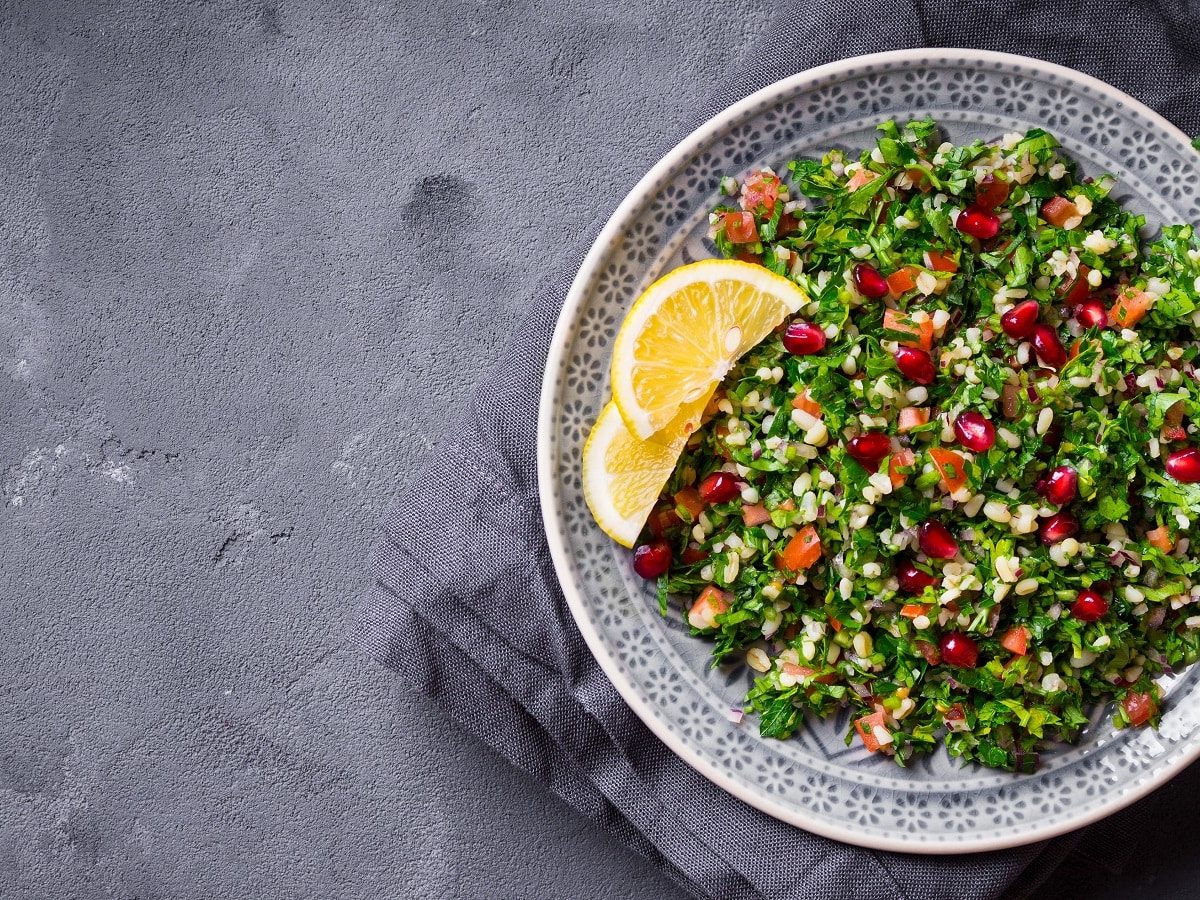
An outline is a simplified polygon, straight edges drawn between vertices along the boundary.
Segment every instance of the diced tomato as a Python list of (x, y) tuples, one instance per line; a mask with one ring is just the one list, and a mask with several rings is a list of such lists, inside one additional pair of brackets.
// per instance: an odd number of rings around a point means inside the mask
[(851, 191), (857, 190), (875, 180), (879, 175), (864, 168), (859, 168), (851, 177), (847, 183), (847, 189)]
[(1133, 287), (1127, 287), (1120, 294), (1109, 312), (1109, 320), (1120, 328), (1131, 328), (1140, 321), (1154, 304), (1155, 298), (1144, 291)]
[(830, 615), (826, 615), (830, 626), (835, 633), (840, 632), (843, 628), (842, 622)]
[(942, 487), (949, 493), (953, 493), (966, 485), (967, 481), (965, 473), (965, 460), (959, 453), (945, 448), (932, 448), (929, 452), (932, 461), (940, 476)]
[(898, 417), (898, 431), (903, 434), (929, 423), (930, 413), (928, 408), (920, 407), (905, 407), (900, 410)]
[(680, 559), (683, 564), (690, 565), (704, 560), (708, 558), (709, 554), (701, 548), (689, 546), (683, 550)]
[(916, 279), (921, 270), (915, 267), (908, 266), (894, 272), (886, 278), (891, 296), (897, 298), (916, 288)]
[(913, 619), (927, 614), (932, 607), (925, 604), (915, 604), (906, 604), (901, 608), (900, 613), (903, 617)]
[(1166, 554), (1171, 553), (1174, 549), (1174, 543), (1169, 530), (1166, 526), (1161, 526), (1149, 531), (1146, 536), (1149, 543)]
[(1000, 638), (1000, 645), (1012, 653), (1018, 655), (1023, 655), (1027, 652), (1030, 633), (1024, 626), (1019, 625), (1011, 628)]
[(793, 408), (800, 410), (818, 418), (822, 417), (822, 410), (819, 404), (811, 396), (808, 390), (806, 389), (792, 399), (792, 404)]
[(746, 249), (741, 249), (734, 254), (734, 258), (741, 262), (758, 265), (762, 263), (762, 258), (761, 254), (750, 251)]
[(1088, 299), (1091, 290), (1091, 286), (1087, 278), (1090, 268), (1085, 265), (1079, 265), (1075, 281), (1060, 283), (1057, 292), (1067, 307), (1073, 308), (1078, 306)]
[(724, 232), (727, 238), (731, 243), (738, 244), (753, 243), (758, 240), (758, 234), (754, 216), (751, 212), (728, 212), (723, 215)]
[(989, 174), (977, 185), (975, 205), (989, 210), (993, 210), (1005, 203), (1010, 193), (1011, 187), (1010, 182), (995, 177), (995, 175)]
[(775, 175), (763, 172), (754, 172), (744, 182), (741, 189), (740, 206), (748, 212), (759, 212), (768, 217), (773, 215), (776, 202), (780, 192), (780, 179)]
[(788, 498), (779, 504), (778, 507), (780, 509), (791, 511), (795, 509), (795, 503), (794, 499)]
[(1154, 697), (1148, 693), (1129, 693), (1121, 703), (1130, 725), (1137, 727), (1146, 724), (1157, 712), (1157, 703)]
[(1061, 228), (1071, 219), (1079, 216), (1078, 210), (1072, 202), (1061, 196), (1055, 196), (1046, 201), (1041, 208), (1041, 217), (1051, 225)]
[(742, 513), (744, 521), (747, 526), (755, 526), (763, 524), (771, 520), (770, 514), (764, 505), (760, 504), (753, 505), (744, 505)]
[(861, 717), (854, 722), (854, 726), (867, 750), (872, 753), (878, 751), (882, 745), (875, 736), (874, 731), (876, 727), (885, 728), (885, 720), (882, 710), (878, 710), (870, 715)]
[(662, 538), (667, 531), (682, 522), (674, 507), (668, 506), (660, 506), (651, 513), (648, 522), (648, 527), (655, 538)]
[(715, 617), (723, 614), (729, 610), (729, 598), (727, 594), (715, 586), (710, 584), (704, 588), (689, 610), (688, 621), (693, 627), (700, 629), (711, 629), (717, 626)]
[(958, 268), (958, 261), (951, 253), (935, 250), (930, 250), (925, 253), (926, 267), (936, 271), (952, 273), (957, 272)]
[(812, 566), (822, 555), (822, 547), (819, 536), (812, 525), (806, 525), (791, 539), (780, 555), (779, 561), (782, 568), (795, 572), (804, 570)]
[(905, 171), (914, 188), (923, 193), (927, 193), (933, 188), (928, 179), (928, 174), (925, 170), (918, 168), (910, 168)]
[(938, 647), (932, 643), (924, 640), (920, 640), (915, 642), (916, 647), (929, 665), (940, 665), (941, 661), (941, 656)]
[(781, 237), (792, 234), (799, 230), (800, 221), (796, 216), (791, 213), (783, 213), (778, 221), (776, 234)]
[(898, 339), (899, 343), (906, 346), (928, 350), (932, 347), (934, 327), (931, 318), (919, 323), (913, 322), (909, 315), (894, 309), (889, 308), (884, 311), (883, 328), (887, 331), (896, 332), (906, 336)]
[(1188, 435), (1186, 429), (1179, 425), (1174, 425), (1170, 426), (1165, 426), (1162, 430), (1161, 439), (1166, 442), (1176, 442), (1186, 440)]
[(915, 461), (915, 456), (912, 450), (902, 448), (891, 455), (888, 466), (888, 473), (893, 489), (900, 487), (905, 483), (908, 474), (901, 470), (910, 468)]
[(694, 521), (705, 508), (705, 504), (695, 487), (686, 487), (674, 495), (674, 500), (677, 508), (683, 508), (688, 512)]

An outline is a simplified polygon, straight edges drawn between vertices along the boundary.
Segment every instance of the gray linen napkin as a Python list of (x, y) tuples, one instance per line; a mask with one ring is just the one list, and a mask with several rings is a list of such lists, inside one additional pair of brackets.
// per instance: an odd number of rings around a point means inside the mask
[[(780, 823), (724, 793), (671, 754), (624, 704), (587, 649), (565, 605), (546, 546), (538, 509), (534, 442), (539, 386), (550, 335), (571, 278), (601, 220), (548, 269), (556, 276), (531, 294), (528, 317), (515, 335), (505, 359), (476, 385), (471, 411), (430, 455), (385, 521), (386, 536), (374, 560), (375, 584), (364, 601), (358, 641), (368, 654), (414, 681), (481, 739), (698, 896), (741, 898), (963, 900), (1028, 896), (1065, 857), (1118, 868), (1133, 852), (1154, 811), (1154, 797), (1084, 832), (1043, 844), (994, 853), (945, 858), (876, 852), (844, 845)], [(1037, 56), (1093, 73), (1140, 97), (1192, 133), (1200, 129), (1200, 30), (1183, 3), (1131, 4), (1099, 11), (1100, 4), (1047, 7), (966, 0), (940, 5), (911, 2), (785, 3), (766, 42), (748, 50), (741, 71), (696, 122), (778, 78), (838, 58), (887, 49), (926, 46), (976, 46)]]

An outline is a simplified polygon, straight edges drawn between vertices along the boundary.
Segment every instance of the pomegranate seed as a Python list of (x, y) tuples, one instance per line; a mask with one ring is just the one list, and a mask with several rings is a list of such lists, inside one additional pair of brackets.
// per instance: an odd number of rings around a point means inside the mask
[(1108, 327), (1108, 316), (1106, 308), (1103, 302), (1095, 298), (1090, 298), (1082, 303), (1075, 311), (1075, 319), (1086, 328), (1096, 328), (1103, 329)]
[(858, 263), (853, 270), (853, 279), (856, 289), (863, 295), (871, 299), (882, 299), (888, 292), (888, 285), (884, 276), (875, 268), (864, 263)]
[(1195, 483), (1200, 482), (1200, 448), (1190, 447), (1172, 452), (1166, 459), (1165, 464), (1166, 473), (1179, 482), (1188, 483)]
[(977, 184), (975, 207), (987, 210), (994, 210), (1006, 201), (1010, 192), (1010, 183), (996, 178), (994, 174), (988, 174)]
[(782, 342), (785, 348), (790, 354), (798, 356), (810, 355), (821, 352), (826, 347), (826, 337), (824, 332), (819, 326), (805, 322), (792, 322), (786, 329), (782, 337)]
[(949, 560), (957, 556), (959, 551), (957, 542), (953, 536), (946, 527), (936, 520), (927, 520), (918, 526), (918, 541), (921, 550), (929, 557)]
[(996, 436), (994, 426), (981, 413), (974, 411), (966, 411), (957, 416), (953, 426), (956, 437), (966, 447), (975, 452), (984, 452), (990, 449), (995, 443)]
[(741, 487), (739, 481), (733, 474), (721, 471), (711, 473), (699, 485), (698, 492), (701, 498), (705, 503), (714, 504), (725, 503), (730, 501), (739, 495)]
[(1096, 622), (1107, 613), (1109, 605), (1103, 596), (1093, 589), (1085, 589), (1080, 591), (1071, 607), (1071, 612), (1074, 617), (1086, 622)]
[(1074, 500), (1077, 495), (1078, 483), (1078, 478), (1076, 470), (1070, 466), (1065, 466), (1058, 467), (1038, 482), (1036, 488), (1039, 494), (1051, 503), (1060, 506), (1065, 506)]
[(1071, 513), (1063, 511), (1043, 520), (1039, 528), (1039, 536), (1042, 542), (1048, 546), (1056, 544), (1078, 533), (1080, 526), (1078, 519)]
[(1015, 305), (1001, 316), (1001, 327), (1007, 335), (1015, 340), (1023, 340), (1029, 337), (1037, 324), (1040, 309), (1037, 300), (1026, 300)]
[(672, 552), (669, 544), (663, 541), (659, 541), (640, 545), (634, 550), (633, 567), (638, 575), (645, 579), (656, 579), (667, 571), (672, 561)]
[(1043, 364), (1056, 370), (1060, 369), (1067, 362), (1067, 353), (1054, 329), (1047, 324), (1036, 324), (1032, 332), (1032, 343), (1038, 358)]
[(933, 382), (936, 376), (936, 369), (929, 353), (919, 348), (901, 346), (895, 352), (894, 357), (898, 370), (908, 379), (920, 385), (927, 385)]
[(1001, 224), (1000, 219), (993, 213), (974, 204), (960, 213), (956, 222), (957, 229), (967, 235), (984, 240), (992, 239), (998, 234)]
[(937, 583), (938, 579), (933, 576), (922, 571), (912, 562), (908, 560), (904, 560), (897, 565), (895, 573), (901, 590), (911, 595), (919, 595), (927, 588)]
[(871, 432), (851, 438), (847, 444), (847, 453), (865, 469), (872, 473), (877, 471), (882, 460), (891, 453), (891, 443), (888, 436), (880, 432)]
[(942, 636), (940, 643), (941, 656), (944, 663), (961, 668), (974, 668), (978, 663), (979, 649), (977, 643), (969, 636), (961, 632), (952, 632)]

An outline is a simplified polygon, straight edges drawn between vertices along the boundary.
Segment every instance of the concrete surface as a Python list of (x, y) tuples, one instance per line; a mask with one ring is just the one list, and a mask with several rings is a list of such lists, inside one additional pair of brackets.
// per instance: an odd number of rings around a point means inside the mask
[[(472, 376), (496, 356), (539, 259), (624, 193), (768, 18), (767, 0), (712, 5), (614, 0), (593, 13), (558, 3), (361, 4), (37, 3), (0, 5), (0, 842), (0, 897), (395, 897), (678, 897), (654, 871), (466, 736), (407, 686), (347, 650), (351, 600), (362, 586), (376, 521), (418, 455), (464, 402)], [(1124, 894), (1090, 888), (1090, 896), (1196, 896), (1195, 829), (1127, 878)], [(1067, 897), (1084, 872), (1052, 894)]]

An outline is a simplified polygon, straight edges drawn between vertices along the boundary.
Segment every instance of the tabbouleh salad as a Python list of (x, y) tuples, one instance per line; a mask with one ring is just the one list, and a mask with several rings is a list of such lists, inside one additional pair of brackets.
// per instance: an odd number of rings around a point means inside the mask
[(800, 285), (811, 301), (735, 365), (708, 406), (706, 422), (690, 439), (634, 553), (635, 570), (656, 581), (664, 614), (672, 597), (686, 598), (683, 615), (695, 634), (711, 639), (717, 664), (741, 655), (757, 676), (746, 701), (764, 736), (788, 738), (810, 712), (823, 717), (849, 706), (853, 726), (846, 737), (903, 765), (943, 741), (952, 755), (1002, 769), (1032, 772), (1047, 741), (1075, 739), (1094, 705), (1114, 700), (1116, 727), (1157, 725), (1162, 699), (1155, 678), (1194, 662), (1200, 649), (1200, 567), (1193, 523), (1200, 519), (1200, 387), (1196, 370), (1200, 321), (1200, 240), (1190, 225), (1167, 226), (1155, 240), (1144, 239), (1145, 219), (1115, 199), (1113, 177), (1083, 178), (1052, 135), (1040, 129), (962, 146), (943, 141), (934, 121), (881, 124), (876, 145), (856, 158), (837, 151), (720, 182), (727, 201), (711, 212), (709, 233), (720, 255), (760, 264)]

